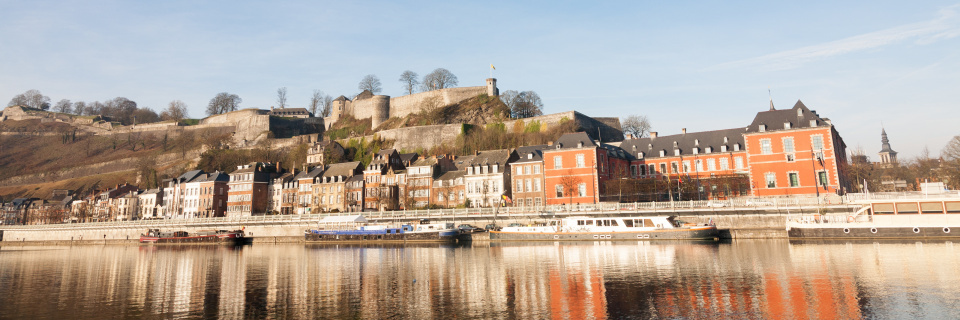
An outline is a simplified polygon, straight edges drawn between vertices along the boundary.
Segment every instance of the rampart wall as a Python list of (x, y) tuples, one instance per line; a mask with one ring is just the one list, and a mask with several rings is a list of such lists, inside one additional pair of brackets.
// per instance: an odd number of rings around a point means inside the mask
[(437, 125), (400, 128), (381, 131), (377, 133), (381, 139), (388, 140), (395, 140), (394, 148), (400, 150), (415, 150), (419, 148), (426, 150), (438, 145), (455, 141), (456, 137), (462, 133), (462, 124), (450, 124), (448, 125)]
[(447, 88), (392, 98), (389, 100), (389, 117), (403, 117), (407, 115), (420, 112), (424, 107), (440, 107), (454, 104), (464, 100), (472, 98), (487, 92), (487, 86), (478, 86), (474, 87), (467, 87)]

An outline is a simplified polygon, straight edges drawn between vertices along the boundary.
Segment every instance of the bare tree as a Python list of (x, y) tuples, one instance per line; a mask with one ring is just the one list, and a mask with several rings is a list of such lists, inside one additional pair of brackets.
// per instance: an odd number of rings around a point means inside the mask
[(86, 103), (82, 101), (77, 101), (79, 102), (74, 103), (74, 109), (73, 113), (77, 115), (83, 115), (86, 109)]
[(56, 103), (56, 104), (54, 108), (54, 111), (61, 113), (69, 113), (73, 110), (73, 106), (70, 100), (66, 99), (63, 99)]
[(322, 91), (318, 90), (314, 90), (310, 101), (308, 109), (314, 116), (318, 116), (318, 110), (323, 111), (322, 109), (325, 109), (323, 98), (324, 95)]
[(209, 103), (206, 111), (208, 115), (216, 115), (237, 110), (242, 100), (238, 95), (225, 92), (221, 92), (211, 99)]
[(533, 91), (523, 91), (512, 97), (508, 97), (512, 105), (511, 107), (511, 111), (514, 118), (527, 118), (542, 115), (543, 104), (542, 101), (537, 93)]
[(48, 110), (50, 107), (50, 98), (41, 94), (40, 90), (32, 89), (25, 92), (14, 97), (8, 104), (8, 106), (14, 106), (19, 105), (44, 110)]
[(578, 191), (579, 186), (580, 182), (580, 178), (572, 175), (572, 170), (568, 170), (567, 174), (561, 177), (560, 181), (560, 185), (562, 189), (562, 193), (569, 198), (569, 203), (572, 204), (572, 200), (574, 192)]
[(376, 75), (370, 74), (362, 79), (358, 86), (358, 90), (368, 90), (375, 94), (380, 93), (382, 90), (380, 81)]
[(404, 89), (409, 93), (407, 94), (412, 94), (416, 88), (420, 83), (418, 79), (419, 75), (415, 72), (409, 70), (405, 70), (401, 75), (399, 80), (403, 85)]
[(644, 115), (631, 115), (622, 119), (621, 126), (625, 134), (630, 134), (636, 138), (643, 138), (648, 136), (651, 129), (651, 125), (648, 118)]
[(286, 108), (287, 96), (287, 90), (286, 86), (281, 88), (277, 89), (277, 99), (278, 107), (282, 109)]
[(170, 120), (179, 121), (188, 117), (187, 110), (187, 105), (183, 101), (179, 100), (174, 100), (169, 103), (167, 109), (160, 113), (160, 118), (165, 121)]
[(941, 152), (941, 156), (944, 160), (944, 162), (941, 169), (946, 177), (946, 179), (950, 186), (954, 190), (960, 188), (960, 136), (954, 136), (947, 144)]
[(322, 107), (322, 111), (321, 113), (323, 117), (327, 117), (331, 115), (332, 109), (333, 98), (329, 95), (324, 95), (323, 100)]
[(438, 68), (425, 76), (421, 84), (423, 91), (429, 91), (453, 87), (458, 85), (458, 78), (451, 72), (444, 68)]

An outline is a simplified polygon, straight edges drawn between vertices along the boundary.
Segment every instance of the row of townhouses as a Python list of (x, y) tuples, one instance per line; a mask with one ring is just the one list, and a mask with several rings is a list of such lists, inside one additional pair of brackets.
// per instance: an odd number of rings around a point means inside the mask
[(135, 186), (121, 185), (88, 198), (70, 201), (71, 219), (90, 221), (145, 219), (185, 219), (201, 217), (244, 216), (272, 214), (309, 214), (327, 212), (349, 212), (448, 207), (536, 206), (624, 201), (705, 200), (744, 196), (784, 196), (844, 193), (849, 181), (845, 181), (846, 146), (829, 119), (823, 118), (798, 101), (791, 109), (760, 111), (749, 126), (715, 131), (687, 132), (665, 136), (653, 132), (647, 137), (604, 143), (583, 132), (566, 134), (547, 144), (510, 149), (478, 151), (466, 156), (421, 156), (414, 153), (403, 154), (393, 149), (380, 150), (366, 167), (359, 162), (325, 164), (323, 157), (333, 147), (338, 153), (344, 150), (336, 142), (320, 141), (309, 149), (308, 161), (317, 165), (301, 172), (285, 172), (279, 164), (258, 162), (243, 165), (229, 173), (194, 170), (165, 181), (160, 189), (138, 190)]

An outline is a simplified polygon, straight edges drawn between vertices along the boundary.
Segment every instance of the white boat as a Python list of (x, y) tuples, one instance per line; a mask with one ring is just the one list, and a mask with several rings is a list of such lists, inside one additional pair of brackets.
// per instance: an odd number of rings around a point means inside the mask
[(577, 240), (662, 240), (707, 239), (711, 240), (719, 238), (717, 228), (713, 225), (700, 225), (686, 224), (676, 220), (670, 216), (632, 217), (593, 217), (578, 216), (550, 220), (540, 225), (518, 226), (505, 227), (498, 231), (490, 231), (490, 240), (560, 240), (564, 241)]
[(861, 200), (854, 203), (859, 205), (857, 210), (845, 214), (831, 215), (821, 215), (813, 214), (788, 217), (786, 229), (790, 238), (839, 238), (890, 239), (921, 239), (960, 238), (960, 198), (944, 196), (930, 197), (917, 196), (910, 198)]
[(400, 242), (420, 241), (433, 242), (455, 242), (458, 232), (453, 223), (432, 223), (427, 220), (420, 220), (398, 225), (370, 224), (363, 216), (355, 215), (351, 216), (329, 216), (319, 221), (317, 229), (304, 230), (305, 242), (342, 242), (365, 241)]

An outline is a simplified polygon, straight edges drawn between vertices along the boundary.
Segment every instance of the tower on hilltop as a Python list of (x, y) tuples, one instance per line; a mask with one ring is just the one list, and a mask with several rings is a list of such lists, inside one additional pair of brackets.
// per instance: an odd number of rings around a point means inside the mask
[(883, 164), (888, 165), (897, 163), (897, 153), (891, 147), (886, 133), (884, 128), (882, 128), (881, 139), (882, 144), (882, 148), (879, 153), (880, 159), (880, 163)]

